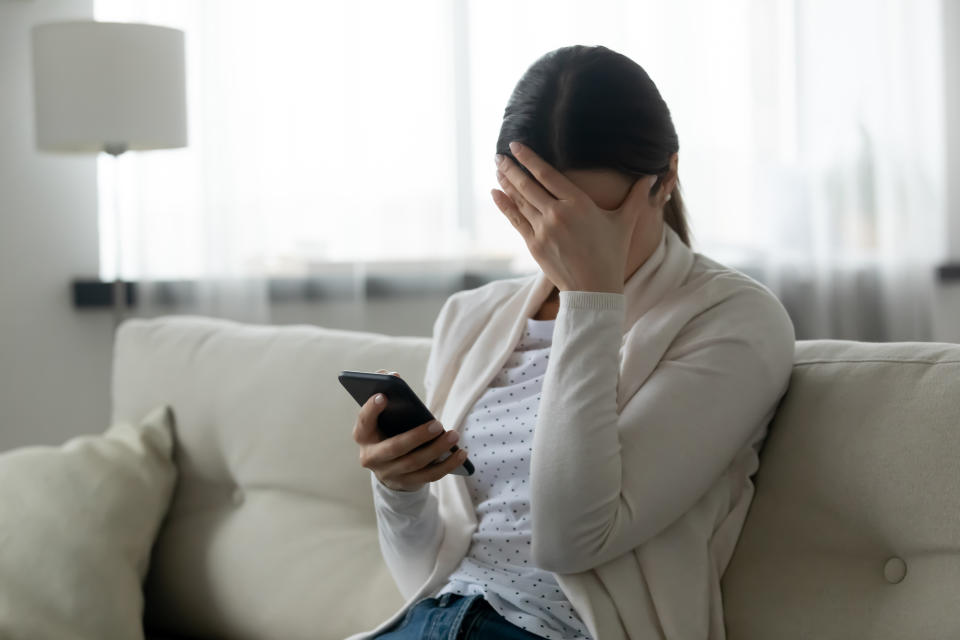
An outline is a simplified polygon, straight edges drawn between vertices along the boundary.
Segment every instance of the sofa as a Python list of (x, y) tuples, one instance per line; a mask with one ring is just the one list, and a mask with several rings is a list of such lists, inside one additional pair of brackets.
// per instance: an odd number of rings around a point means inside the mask
[[(144, 587), (147, 638), (338, 639), (376, 626), (405, 604), (380, 556), (368, 469), (361, 468), (351, 432), (358, 407), (335, 378), (340, 369), (397, 371), (419, 394), (431, 340), (307, 326), (257, 326), (199, 317), (128, 319), (117, 332), (112, 380), (113, 420), (135, 420), (157, 405), (168, 404), (176, 418), (174, 453), (178, 474), (173, 496), (154, 543)], [(729, 640), (869, 639), (928, 640), (960, 637), (960, 345), (937, 343), (876, 343), (820, 340), (797, 342), (792, 382), (778, 409), (762, 451), (754, 501), (722, 585)]]

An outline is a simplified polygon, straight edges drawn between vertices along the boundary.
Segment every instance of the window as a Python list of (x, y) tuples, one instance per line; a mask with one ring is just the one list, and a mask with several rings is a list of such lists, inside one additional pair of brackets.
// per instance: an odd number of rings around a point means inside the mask
[[(925, 307), (934, 266), (943, 256), (944, 186), (942, 29), (939, 0), (815, 2), (804, 0), (674, 0), (663, 2), (632, 0), (440, 0), (299, 2), (292, 0), (95, 0), (99, 20), (143, 21), (183, 28), (187, 35), (190, 148), (123, 156), (124, 274), (157, 278), (191, 278), (214, 274), (297, 275), (354, 263), (484, 263), (526, 273), (537, 269), (522, 240), (489, 198), (496, 184), (492, 158), (504, 106), (514, 85), (530, 64), (547, 51), (570, 44), (605, 44), (645, 67), (670, 107), (680, 139), (680, 173), (696, 250), (757, 277), (779, 293), (787, 281), (823, 295), (806, 307), (840, 313), (838, 277), (878, 283), (876, 306), (898, 314)], [(103, 217), (103, 273), (112, 274), (112, 229)], [(105, 157), (102, 190), (112, 186)], [(903, 327), (923, 324), (904, 316)]]

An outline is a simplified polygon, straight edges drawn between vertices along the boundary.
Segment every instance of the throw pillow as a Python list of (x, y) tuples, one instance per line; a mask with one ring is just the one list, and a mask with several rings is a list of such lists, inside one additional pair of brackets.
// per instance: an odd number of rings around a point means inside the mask
[(33, 446), (0, 453), (0, 637), (11, 640), (143, 638), (142, 621), (143, 602), (142, 585), (148, 565), (151, 545), (171, 499), (177, 472), (173, 460), (173, 415), (168, 407), (157, 407), (137, 425), (118, 423), (101, 435), (78, 436), (59, 447)]

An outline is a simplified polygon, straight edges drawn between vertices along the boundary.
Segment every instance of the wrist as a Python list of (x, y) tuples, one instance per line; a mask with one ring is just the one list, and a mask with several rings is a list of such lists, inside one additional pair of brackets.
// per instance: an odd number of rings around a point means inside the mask
[(424, 489), (428, 489), (428, 484), (425, 483), (415, 490), (411, 490), (394, 488), (382, 482), (374, 473), (373, 475), (373, 481), (378, 490), (391, 495), (402, 496), (410, 496), (422, 493)]

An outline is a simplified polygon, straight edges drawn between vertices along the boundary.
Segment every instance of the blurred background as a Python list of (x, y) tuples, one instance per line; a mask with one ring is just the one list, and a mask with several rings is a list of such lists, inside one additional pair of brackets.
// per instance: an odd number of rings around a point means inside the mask
[[(632, 58), (648, 72), (671, 109), (680, 141), (680, 176), (692, 231), (693, 249), (749, 274), (778, 294), (792, 316), (799, 339), (960, 342), (960, 190), (955, 179), (960, 158), (960, 0), (578, 0), (0, 0), (0, 442), (0, 450), (100, 430), (108, 420), (112, 323), (109, 283), (119, 275), (136, 285), (136, 302), (126, 316), (192, 313), (269, 324), (309, 324), (403, 335), (430, 335), (437, 311), (451, 292), (538, 270), (522, 240), (494, 205), (488, 191), (495, 186), (493, 155), (502, 112), (514, 84), (538, 57), (559, 46), (602, 44)], [(74, 19), (160, 24), (184, 31), (189, 143), (183, 148), (110, 156), (48, 154), (36, 150), (30, 32), (37, 24)]]

